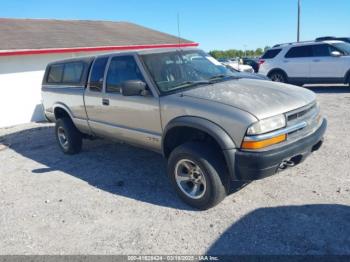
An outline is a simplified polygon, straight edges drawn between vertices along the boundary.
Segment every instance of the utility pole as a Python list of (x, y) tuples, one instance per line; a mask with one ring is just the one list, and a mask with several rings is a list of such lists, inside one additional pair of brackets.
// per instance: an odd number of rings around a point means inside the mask
[(300, 23), (301, 9), (301, 5), (300, 0), (298, 0), (298, 17), (297, 21), (298, 19), (297, 24), (297, 42), (301, 41), (300, 40)]

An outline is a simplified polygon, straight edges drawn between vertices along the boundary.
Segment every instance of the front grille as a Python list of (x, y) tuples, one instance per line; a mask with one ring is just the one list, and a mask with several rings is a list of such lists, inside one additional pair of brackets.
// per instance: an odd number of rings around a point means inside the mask
[(291, 131), (293, 132), (288, 133), (288, 139), (292, 139), (300, 137), (309, 133), (313, 131), (315, 127), (319, 126), (320, 115), (320, 111), (318, 106), (315, 102), (311, 105), (305, 106), (305, 107), (294, 110), (286, 114), (287, 120), (287, 126), (293, 126), (298, 124), (305, 123), (305, 126), (297, 130)]
[(294, 113), (291, 114), (287, 116), (287, 120), (290, 121), (297, 120), (295, 119), (301, 118), (316, 108), (316, 104), (315, 104), (310, 107), (301, 111)]

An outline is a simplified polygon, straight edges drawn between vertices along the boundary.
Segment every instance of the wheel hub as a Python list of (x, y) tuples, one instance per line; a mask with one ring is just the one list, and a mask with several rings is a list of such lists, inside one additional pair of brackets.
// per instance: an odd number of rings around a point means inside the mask
[(181, 191), (189, 197), (193, 199), (197, 199), (202, 197), (206, 190), (206, 182), (205, 177), (202, 171), (198, 165), (192, 161), (187, 159), (182, 159), (176, 164), (175, 171), (175, 177), (177, 184)]
[(68, 140), (66, 135), (65, 132), (64, 128), (60, 127), (59, 126), (57, 133), (59, 141), (62, 147), (66, 149), (68, 148)]

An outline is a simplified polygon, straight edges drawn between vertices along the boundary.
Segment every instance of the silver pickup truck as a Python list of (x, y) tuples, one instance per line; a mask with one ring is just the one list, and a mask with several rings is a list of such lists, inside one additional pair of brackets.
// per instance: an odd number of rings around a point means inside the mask
[(102, 137), (121, 141), (161, 153), (168, 160), (168, 175), (179, 196), (188, 204), (198, 209), (207, 209), (217, 204), (229, 193), (236, 181), (247, 182), (274, 174), (280, 170), (300, 164), (311, 152), (320, 149), (327, 124), (326, 119), (321, 116), (315, 94), (308, 90), (289, 85), (260, 80), (240, 78), (200, 49), (159, 49), (117, 53), (55, 62), (48, 65), (43, 79), (42, 94), (45, 114), (49, 120), (56, 122), (55, 132), (59, 146), (65, 154), (75, 154), (81, 150), (83, 138)]

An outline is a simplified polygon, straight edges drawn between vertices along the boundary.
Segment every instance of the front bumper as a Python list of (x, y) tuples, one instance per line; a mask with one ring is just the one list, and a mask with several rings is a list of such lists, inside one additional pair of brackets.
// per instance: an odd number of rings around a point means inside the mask
[(234, 168), (230, 169), (234, 172), (234, 179), (247, 181), (259, 179), (272, 175), (284, 168), (296, 165), (303, 161), (309, 154), (319, 149), (323, 142), (323, 137), (327, 127), (327, 122), (324, 118), (321, 126), (313, 133), (303, 138), (292, 143), (272, 150), (261, 152), (242, 151), (240, 150), (235, 151), (234, 158)]

